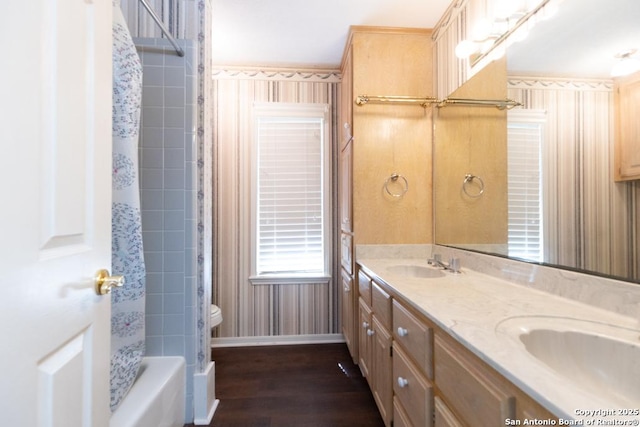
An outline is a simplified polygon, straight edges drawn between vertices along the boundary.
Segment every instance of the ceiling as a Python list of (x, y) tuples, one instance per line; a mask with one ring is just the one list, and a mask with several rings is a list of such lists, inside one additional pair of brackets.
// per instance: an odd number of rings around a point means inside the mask
[(567, 76), (589, 78), (610, 78), (615, 54), (633, 48), (640, 50), (640, 0), (563, 0), (559, 5), (558, 12), (551, 18), (536, 24), (526, 39), (510, 46), (507, 53), (507, 62), (510, 74), (550, 76)]
[(212, 0), (212, 37), (213, 63), (219, 66), (286, 67), (333, 69), (339, 68), (350, 25), (363, 25), (417, 28), (433, 28), (450, 4), (452, 0), (330, 0), (318, 1), (296, 0)]

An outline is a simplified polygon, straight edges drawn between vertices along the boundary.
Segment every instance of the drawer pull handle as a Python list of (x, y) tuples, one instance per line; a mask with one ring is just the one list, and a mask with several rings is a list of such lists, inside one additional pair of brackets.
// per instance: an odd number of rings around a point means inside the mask
[(369, 327), (369, 323), (365, 321), (362, 324), (363, 329), (367, 329)]
[(408, 330), (404, 328), (400, 327), (398, 327), (397, 330), (397, 332), (400, 337), (404, 337), (408, 335)]
[(408, 380), (402, 377), (398, 377), (397, 380), (398, 386), (401, 388), (407, 387), (409, 383)]
[(369, 336), (373, 336), (375, 333), (375, 331), (371, 329), (368, 329), (367, 331), (367, 335)]

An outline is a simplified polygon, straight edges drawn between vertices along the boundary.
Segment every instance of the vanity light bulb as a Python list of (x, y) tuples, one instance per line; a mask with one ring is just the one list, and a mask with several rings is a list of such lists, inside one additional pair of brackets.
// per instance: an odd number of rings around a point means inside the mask
[(616, 62), (613, 67), (611, 72), (611, 76), (614, 77), (626, 76), (640, 70), (640, 60), (636, 58), (625, 57)]
[(463, 40), (456, 46), (455, 51), (455, 55), (460, 59), (467, 59), (469, 56), (477, 51), (477, 45), (475, 42), (468, 40)]
[(493, 29), (493, 22), (485, 18), (481, 18), (475, 25), (472, 32), (473, 36), (473, 40), (477, 41), (481, 41), (485, 40), (491, 36)]

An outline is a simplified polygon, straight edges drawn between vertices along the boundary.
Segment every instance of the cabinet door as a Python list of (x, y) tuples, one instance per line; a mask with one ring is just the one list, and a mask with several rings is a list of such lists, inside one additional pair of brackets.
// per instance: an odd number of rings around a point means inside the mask
[(637, 118), (640, 117), (640, 72), (632, 75), (621, 78), (615, 80), (615, 91), (614, 89), (616, 122), (615, 179), (618, 181), (640, 179), (640, 123)]
[(463, 426), (442, 400), (436, 397), (434, 401), (435, 405), (435, 427), (463, 427)]
[(338, 179), (339, 191), (339, 197), (341, 228), (343, 232), (353, 232), (352, 219), (352, 175), (353, 143), (350, 138), (346, 143), (345, 147), (341, 150), (339, 158), (339, 175)]
[(340, 149), (344, 148), (345, 144), (350, 138), (352, 134), (352, 127), (353, 95), (353, 88), (352, 51), (350, 46), (348, 46), (345, 55), (342, 68), (342, 76), (340, 102), (340, 123), (342, 124), (341, 135), (341, 142)]
[(392, 377), (391, 334), (381, 323), (374, 312), (372, 317), (373, 327), (373, 334), (371, 343), (372, 347), (372, 364), (371, 369), (372, 383), (372, 392), (375, 400), (386, 426), (390, 426), (393, 413), (392, 398), (393, 394)]
[(392, 361), (392, 370), (393, 374), (392, 385), (395, 396), (405, 410), (413, 426), (433, 427), (433, 386), (410, 360), (407, 354), (403, 351), (402, 347), (394, 345), (394, 353)]
[(357, 361), (357, 352), (356, 341), (354, 341), (356, 332), (355, 327), (356, 326), (354, 308), (354, 299), (353, 278), (344, 270), (342, 270), (341, 278), (342, 290), (342, 330), (345, 341), (352, 357)]
[(341, 234), (341, 263), (342, 267), (346, 270), (348, 274), (353, 274), (353, 244), (352, 246), (353, 239), (353, 235), (349, 233), (343, 231)]
[(360, 369), (364, 377), (366, 377), (371, 387), (371, 383), (369, 371), (371, 360), (371, 341), (370, 337), (373, 335), (372, 322), (372, 314), (370, 308), (361, 297), (359, 300), (359, 313), (360, 325), (358, 334), (359, 340), (358, 346), (359, 362)]

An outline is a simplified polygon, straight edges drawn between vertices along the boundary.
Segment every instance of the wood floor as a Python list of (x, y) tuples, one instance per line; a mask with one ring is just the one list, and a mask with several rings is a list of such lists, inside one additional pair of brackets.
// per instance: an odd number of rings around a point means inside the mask
[[(263, 347), (214, 348), (212, 352), (216, 365), (216, 394), (220, 403), (210, 426), (227, 427), (290, 426), (295, 427), (373, 427), (384, 426), (366, 381), (352, 361), (345, 344), (322, 344)], [(194, 426), (189, 424), (184, 427)]]

